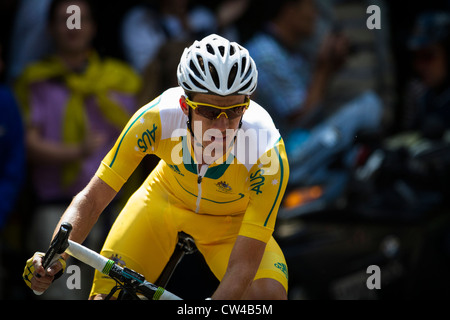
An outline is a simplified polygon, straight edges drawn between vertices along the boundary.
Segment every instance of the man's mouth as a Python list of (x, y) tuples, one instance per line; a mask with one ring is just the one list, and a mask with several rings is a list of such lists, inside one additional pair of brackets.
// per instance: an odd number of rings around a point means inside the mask
[(226, 140), (230, 138), (226, 135), (212, 135), (208, 137), (211, 142), (221, 142), (221, 143), (226, 141)]
[(226, 141), (226, 136), (211, 136), (211, 142), (221, 142)]

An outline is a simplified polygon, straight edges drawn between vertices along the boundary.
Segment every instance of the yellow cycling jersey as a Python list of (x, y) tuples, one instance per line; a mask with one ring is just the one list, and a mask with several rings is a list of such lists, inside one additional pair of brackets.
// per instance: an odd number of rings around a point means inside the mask
[(103, 160), (96, 174), (101, 179), (118, 192), (146, 154), (156, 154), (161, 160), (152, 174), (152, 182), (157, 181), (166, 192), (175, 206), (192, 211), (200, 215), (223, 215), (227, 216), (244, 215), (239, 234), (265, 242), (269, 241), (273, 231), (278, 209), (288, 181), (289, 169), (284, 143), (270, 116), (260, 105), (252, 100), (242, 119), (242, 124), (236, 135), (228, 152), (208, 166), (202, 166), (200, 171), (194, 155), (190, 132), (187, 129), (187, 117), (180, 108), (179, 99), (185, 93), (180, 86), (168, 90), (136, 112), (126, 126), (113, 147)]

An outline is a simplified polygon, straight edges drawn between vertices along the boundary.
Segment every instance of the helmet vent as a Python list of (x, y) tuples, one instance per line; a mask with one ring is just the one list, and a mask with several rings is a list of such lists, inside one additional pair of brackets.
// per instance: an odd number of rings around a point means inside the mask
[(250, 81), (246, 84), (241, 88), (240, 87), (240, 91), (244, 91), (248, 89), (250, 87), (251, 83), (251, 81)]
[(225, 47), (223, 46), (219, 46), (218, 48), (221, 56), (223, 57), (225, 53)]
[(235, 50), (234, 46), (231, 45), (230, 48), (230, 54), (231, 56), (235, 54), (236, 50)]
[(192, 88), (185, 82), (183, 82), (183, 86), (187, 88), (188, 90), (192, 90)]
[(243, 57), (241, 61), (242, 61), (241, 74), (241, 78), (246, 68), (247, 61), (246, 57)]
[(252, 70), (250, 67), (243, 79), (244, 80), (248, 79), (251, 75), (252, 74)]
[(194, 73), (196, 76), (203, 79), (203, 78), (199, 71), (195, 65), (193, 61), (190, 61), (190, 68)]
[(220, 80), (216, 69), (213, 64), (209, 63), (208, 62), (208, 67), (212, 78), (216, 87), (216, 88), (220, 88)]
[(189, 76), (189, 77), (191, 81), (195, 86), (205, 90), (208, 90), (201, 84), (190, 75)]
[(202, 68), (203, 73), (205, 72), (205, 68), (204, 64), (203, 59), (200, 55), (197, 55), (197, 59), (201, 68)]
[(215, 55), (215, 52), (213, 48), (210, 44), (207, 44), (206, 47), (207, 50), (210, 54)]

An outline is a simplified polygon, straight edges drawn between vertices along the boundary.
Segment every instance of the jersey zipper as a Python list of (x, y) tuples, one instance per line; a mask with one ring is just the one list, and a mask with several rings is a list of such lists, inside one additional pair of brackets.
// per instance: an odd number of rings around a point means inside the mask
[(208, 168), (208, 165), (202, 165), (200, 168), (197, 181), (198, 187), (198, 194), (196, 204), (196, 208), (195, 213), (198, 213), (200, 207), (200, 203), (202, 195), (202, 189), (201, 184), (202, 180), (205, 175)]

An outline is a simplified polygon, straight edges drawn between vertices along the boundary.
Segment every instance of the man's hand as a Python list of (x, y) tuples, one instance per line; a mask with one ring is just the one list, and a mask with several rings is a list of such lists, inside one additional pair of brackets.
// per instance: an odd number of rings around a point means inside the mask
[(60, 258), (51, 265), (45, 271), (42, 265), (42, 261), (45, 254), (41, 252), (37, 252), (28, 260), (24, 269), (23, 278), (26, 284), (33, 290), (38, 292), (42, 292), (46, 291), (53, 281), (60, 277), (63, 273), (66, 267), (66, 263), (64, 259)]
[(335, 34), (331, 34), (325, 37), (318, 54), (318, 58), (317, 63), (319, 69), (325, 70), (329, 73), (333, 73), (337, 71), (345, 62), (349, 54), (349, 40), (345, 35), (338, 33)]

